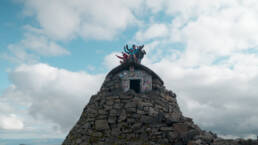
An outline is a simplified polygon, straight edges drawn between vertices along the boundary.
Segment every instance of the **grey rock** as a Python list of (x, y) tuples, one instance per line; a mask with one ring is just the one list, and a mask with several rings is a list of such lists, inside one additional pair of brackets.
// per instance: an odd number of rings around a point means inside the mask
[(161, 127), (160, 130), (163, 131), (173, 131), (175, 129), (172, 127)]
[(91, 135), (95, 137), (102, 137), (103, 134), (100, 132), (93, 132)]
[(120, 122), (125, 120), (127, 116), (126, 115), (125, 109), (124, 111), (123, 109), (119, 117), (119, 119), (118, 121)]
[(141, 117), (141, 121), (144, 123), (151, 123), (153, 120), (154, 119), (150, 116), (145, 116), (145, 115)]
[(107, 113), (104, 109), (100, 109), (99, 111), (98, 109), (98, 114), (102, 115), (106, 115)]
[(155, 116), (159, 113), (158, 112), (154, 110), (154, 109), (150, 107), (149, 110), (149, 115), (154, 116)]
[(110, 100), (105, 103), (108, 105), (113, 105), (114, 102)]
[(112, 123), (110, 124), (116, 123), (116, 117), (111, 117), (111, 115), (108, 119), (108, 123)]
[(135, 102), (128, 102), (125, 106), (125, 108), (135, 108), (137, 106)]
[(127, 112), (134, 113), (136, 112), (136, 108), (126, 108)]
[(112, 116), (117, 116), (118, 114), (119, 113), (115, 110), (114, 109), (110, 110), (110, 111), (109, 115)]
[(121, 104), (115, 103), (113, 106), (114, 109), (121, 109)]
[(107, 121), (105, 120), (96, 120), (95, 122), (95, 126), (96, 130), (105, 130), (109, 129), (109, 126)]
[(82, 141), (82, 139), (78, 138), (76, 141), (77, 144), (80, 144)]
[(114, 136), (119, 136), (120, 132), (120, 129), (118, 128), (114, 128), (113, 130), (112, 128), (111, 135)]

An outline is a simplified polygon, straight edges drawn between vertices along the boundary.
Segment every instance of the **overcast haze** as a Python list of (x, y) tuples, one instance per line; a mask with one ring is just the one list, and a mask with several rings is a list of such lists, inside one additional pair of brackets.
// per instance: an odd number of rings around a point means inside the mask
[(190, 117), (203, 129), (212, 131), (226, 138), (234, 138), (238, 137), (255, 138), (258, 133), (258, 8), (258, 0), (136, 0), (29, 0), (1, 0), (0, 5), (0, 101), (0, 138), (64, 138), (80, 116), (81, 112), (91, 96), (99, 90), (107, 73), (120, 63), (115, 54), (120, 54), (125, 44), (144, 44), (147, 54), (142, 63), (156, 72), (163, 80), (167, 88), (175, 92), (182, 112), (186, 116)]

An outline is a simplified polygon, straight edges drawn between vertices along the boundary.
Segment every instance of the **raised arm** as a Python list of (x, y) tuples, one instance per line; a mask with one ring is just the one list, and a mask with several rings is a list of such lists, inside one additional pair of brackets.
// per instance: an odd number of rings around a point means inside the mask
[(124, 52), (127, 52), (125, 53), (129, 54), (128, 45), (127, 45), (125, 46), (124, 47)]
[(119, 59), (123, 59), (123, 57), (116, 55)]

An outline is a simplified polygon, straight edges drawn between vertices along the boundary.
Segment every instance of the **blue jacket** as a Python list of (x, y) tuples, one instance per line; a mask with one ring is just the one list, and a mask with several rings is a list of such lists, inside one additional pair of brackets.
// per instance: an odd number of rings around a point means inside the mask
[(136, 54), (137, 50), (137, 49), (130, 48), (130, 49), (124, 47), (124, 50), (127, 54), (132, 55)]

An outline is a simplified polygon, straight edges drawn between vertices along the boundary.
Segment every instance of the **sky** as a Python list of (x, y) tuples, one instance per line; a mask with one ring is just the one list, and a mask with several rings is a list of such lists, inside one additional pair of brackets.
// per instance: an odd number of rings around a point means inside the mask
[(120, 63), (114, 54), (120, 54), (124, 45), (129, 44), (145, 45), (146, 55), (142, 63), (156, 72), (163, 80), (167, 89), (171, 90), (177, 94), (178, 103), (184, 115), (192, 118), (202, 129), (214, 132), (225, 138), (235, 138), (239, 137), (254, 138), (258, 135), (258, 34), (258, 1), (254, 0), (132, 0), (46, 0), (1, 0), (0, 7), (0, 138), (10, 139), (15, 138), (64, 138), (79, 118), (82, 111), (91, 96), (97, 93), (101, 86), (107, 73)]

